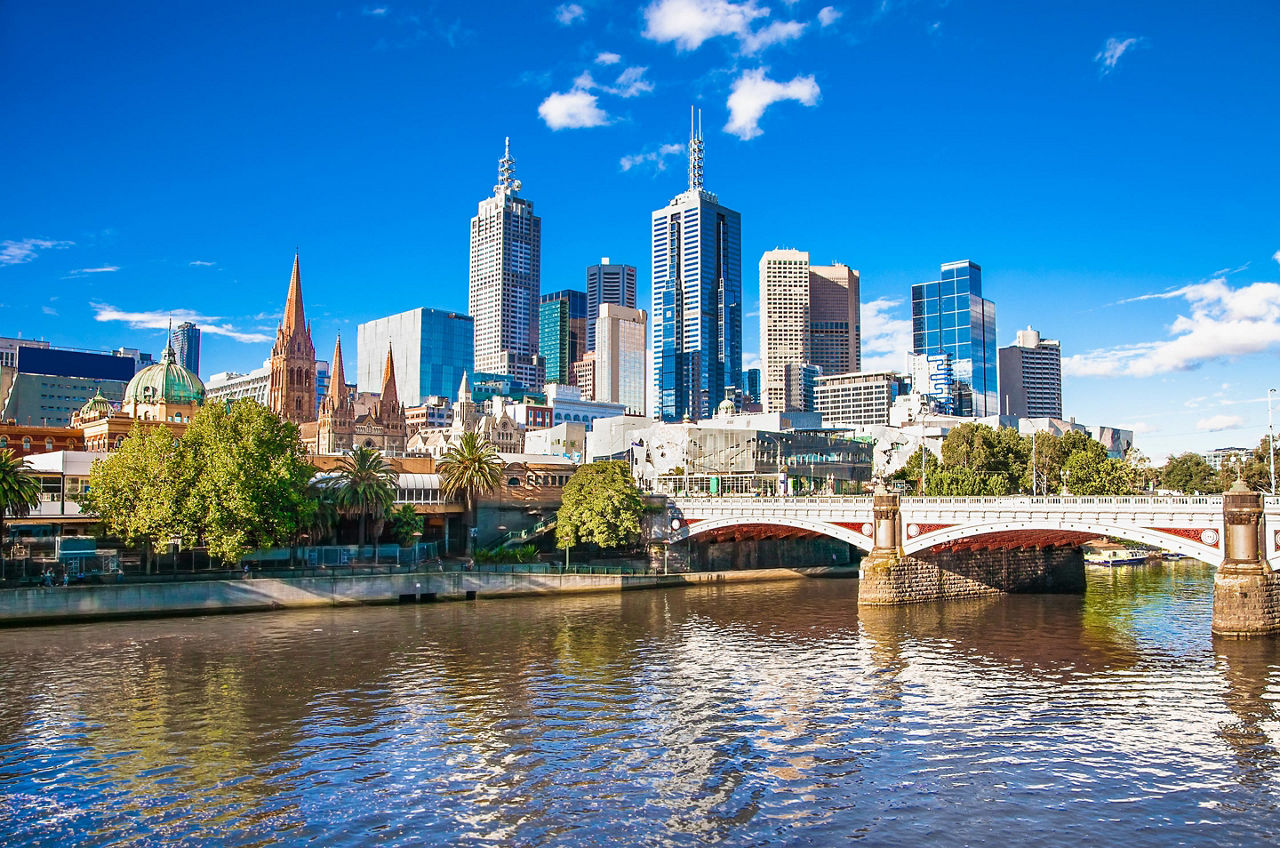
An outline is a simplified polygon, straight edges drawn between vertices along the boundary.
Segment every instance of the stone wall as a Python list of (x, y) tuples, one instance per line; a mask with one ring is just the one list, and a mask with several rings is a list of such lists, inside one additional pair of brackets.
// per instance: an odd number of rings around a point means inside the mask
[(1254, 570), (1238, 570), (1223, 566), (1215, 577), (1212, 631), (1217, 636), (1240, 637), (1280, 633), (1280, 572), (1273, 572), (1264, 566)]
[(887, 561), (877, 561), (873, 556), (864, 561), (859, 590), (859, 604), (874, 605), (903, 604), (1014, 593), (1083, 593), (1085, 585), (1083, 554), (1078, 548), (1047, 549), (923, 552), (917, 556), (905, 556)]
[(855, 551), (846, 543), (826, 536), (809, 539), (759, 539), (708, 543), (695, 537), (671, 548), (687, 548), (688, 568), (697, 571), (732, 571), (768, 568), (823, 567), (847, 566), (857, 561)]

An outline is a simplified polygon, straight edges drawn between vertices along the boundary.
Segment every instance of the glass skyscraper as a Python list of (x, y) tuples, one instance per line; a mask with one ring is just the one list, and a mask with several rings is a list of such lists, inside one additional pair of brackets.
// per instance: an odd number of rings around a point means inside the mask
[(664, 208), (652, 212), (652, 405), (655, 415), (666, 421), (708, 418), (725, 395), (725, 387), (740, 389), (742, 352), (741, 296), (741, 223), (739, 213), (720, 204), (717, 197), (703, 189), (703, 143), (700, 127), (691, 130), (688, 190), (672, 199)]
[(173, 329), (171, 336), (171, 344), (174, 349), (177, 362), (193, 373), (199, 374), (200, 331), (196, 325), (190, 322), (183, 322)]
[(394, 357), (397, 393), (400, 401), (409, 407), (421, 405), (429, 395), (454, 398), (464, 374), (473, 372), (473, 322), (470, 316), (428, 308), (419, 308), (357, 325), (357, 387), (359, 392), (381, 392), (388, 345)]
[(998, 414), (996, 327), (994, 303), (982, 297), (980, 266), (967, 260), (942, 264), (939, 281), (914, 284), (912, 288), (913, 334), (913, 352), (917, 354), (949, 353), (954, 377), (954, 415), (973, 417)]
[(588, 320), (586, 291), (563, 290), (543, 295), (540, 302), (539, 347), (545, 370), (545, 383), (568, 385), (572, 384), (572, 367), (586, 351), (586, 339)]

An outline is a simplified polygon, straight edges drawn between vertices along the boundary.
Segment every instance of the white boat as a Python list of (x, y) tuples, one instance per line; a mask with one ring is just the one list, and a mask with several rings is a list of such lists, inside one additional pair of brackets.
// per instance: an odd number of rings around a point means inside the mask
[(1084, 557), (1086, 564), (1108, 567), (1145, 564), (1152, 552), (1144, 549), (1108, 548), (1104, 549), (1086, 551)]

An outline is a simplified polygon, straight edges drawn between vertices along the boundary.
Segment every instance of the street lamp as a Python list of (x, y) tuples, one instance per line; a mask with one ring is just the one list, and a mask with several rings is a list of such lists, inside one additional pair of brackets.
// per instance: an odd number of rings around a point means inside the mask
[(1270, 493), (1274, 496), (1276, 493), (1276, 484), (1275, 463), (1274, 432), (1272, 420), (1272, 395), (1277, 392), (1277, 388), (1269, 388), (1267, 398), (1268, 407), (1269, 455), (1270, 481)]

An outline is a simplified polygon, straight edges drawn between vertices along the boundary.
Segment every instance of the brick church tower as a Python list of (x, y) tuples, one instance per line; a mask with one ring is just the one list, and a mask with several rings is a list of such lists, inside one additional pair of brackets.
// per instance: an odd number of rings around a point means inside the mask
[(289, 291), (282, 321), (277, 330), (277, 338), (271, 353), (268, 404), (271, 410), (285, 420), (298, 424), (315, 421), (317, 404), (315, 354), (309, 326), (306, 321), (302, 297), (298, 256), (295, 254)]

